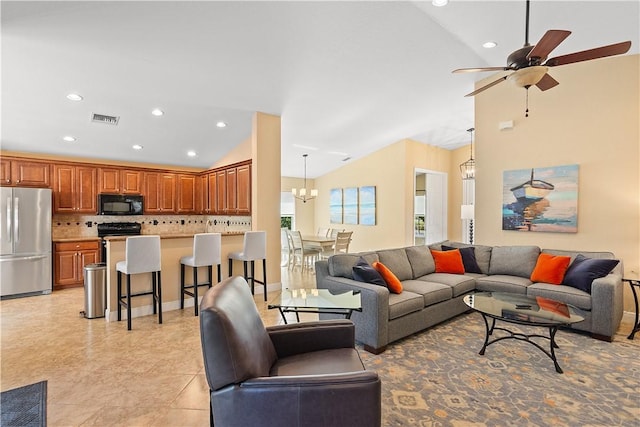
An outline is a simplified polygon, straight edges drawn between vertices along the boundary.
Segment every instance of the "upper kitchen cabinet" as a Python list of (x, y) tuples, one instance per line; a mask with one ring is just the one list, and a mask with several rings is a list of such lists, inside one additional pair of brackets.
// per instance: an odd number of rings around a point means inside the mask
[(247, 215), (251, 213), (251, 165), (250, 164), (236, 167), (236, 174), (237, 186), (236, 195), (237, 199), (236, 208), (236, 213), (239, 215)]
[(43, 161), (38, 161), (14, 159), (3, 157), (1, 160), (1, 166), (0, 181), (2, 185), (11, 186), (49, 188), (51, 187), (51, 167), (49, 162)]
[(178, 193), (177, 213), (196, 213), (199, 203), (197, 200), (200, 193), (197, 191), (199, 187), (199, 181), (197, 176), (193, 174), (177, 174), (177, 195)]
[(53, 185), (54, 213), (78, 213), (97, 214), (97, 168), (90, 166), (84, 166), (61, 164), (53, 164)]
[(154, 172), (144, 172), (144, 190), (143, 194), (145, 202), (144, 209), (145, 213), (152, 214), (171, 214), (176, 212), (176, 174), (172, 173)]
[(141, 171), (118, 168), (98, 168), (98, 193), (123, 194), (142, 194), (142, 173)]

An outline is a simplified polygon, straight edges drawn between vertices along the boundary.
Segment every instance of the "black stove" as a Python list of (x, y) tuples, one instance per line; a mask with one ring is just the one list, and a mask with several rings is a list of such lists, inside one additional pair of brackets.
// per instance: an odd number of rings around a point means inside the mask
[[(103, 238), (109, 236), (135, 236), (141, 234), (141, 224), (136, 222), (114, 222), (110, 223), (102, 223), (97, 225), (98, 237)], [(106, 241), (102, 238), (102, 251), (101, 255), (102, 262), (106, 262)]]

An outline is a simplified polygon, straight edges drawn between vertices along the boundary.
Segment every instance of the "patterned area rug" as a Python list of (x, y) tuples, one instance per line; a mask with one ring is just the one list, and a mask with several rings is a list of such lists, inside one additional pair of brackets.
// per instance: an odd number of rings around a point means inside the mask
[(0, 394), (0, 425), (4, 427), (45, 427), (46, 425), (47, 382), (43, 381), (37, 383), (5, 391)]
[[(380, 355), (373, 355), (358, 348), (367, 369), (376, 370), (382, 379), (382, 426), (571, 426), (640, 426), (640, 340), (628, 340), (620, 333), (612, 343), (598, 341), (584, 334), (561, 330), (556, 335), (558, 362), (565, 373), (557, 374), (551, 359), (531, 344), (511, 339), (490, 345), (482, 357), (478, 353), (484, 341), (485, 329), (480, 313), (469, 313), (392, 344)], [(508, 324), (508, 328), (519, 332), (546, 333), (543, 328), (529, 328)], [(537, 340), (545, 349), (549, 341)], [(505, 332), (495, 331), (497, 337)]]

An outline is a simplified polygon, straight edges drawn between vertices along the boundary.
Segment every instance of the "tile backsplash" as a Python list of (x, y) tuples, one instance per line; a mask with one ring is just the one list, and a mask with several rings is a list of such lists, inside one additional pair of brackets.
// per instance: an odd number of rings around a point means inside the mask
[(196, 215), (166, 215), (116, 216), (88, 215), (84, 216), (74, 215), (54, 215), (52, 221), (52, 239), (83, 237), (97, 237), (97, 225), (102, 223), (115, 222), (139, 222), (142, 226), (142, 234), (158, 234), (162, 235), (181, 234), (190, 234), (208, 232), (220, 232), (251, 231), (251, 216), (218, 216)]

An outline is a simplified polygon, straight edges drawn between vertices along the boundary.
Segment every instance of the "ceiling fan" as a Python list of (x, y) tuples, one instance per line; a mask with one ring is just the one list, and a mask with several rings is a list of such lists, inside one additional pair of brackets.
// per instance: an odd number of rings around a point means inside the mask
[(543, 91), (553, 88), (560, 83), (547, 73), (549, 67), (558, 66), (627, 53), (631, 46), (631, 41), (627, 41), (546, 59), (548, 55), (572, 33), (570, 31), (562, 30), (548, 30), (536, 45), (529, 45), (529, 10), (530, 0), (526, 0), (525, 43), (523, 47), (511, 53), (507, 59), (507, 66), (501, 67), (488, 67), (455, 69), (452, 73), (458, 73), (492, 71), (514, 71), (464, 96), (474, 96), (506, 80), (511, 80), (518, 86), (528, 90), (533, 84)]

